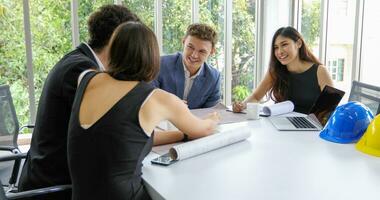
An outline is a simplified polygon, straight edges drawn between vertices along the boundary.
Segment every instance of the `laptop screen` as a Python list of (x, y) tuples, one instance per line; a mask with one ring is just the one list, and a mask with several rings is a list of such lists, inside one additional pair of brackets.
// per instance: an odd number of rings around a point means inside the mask
[(331, 114), (335, 109), (339, 103), (345, 93), (346, 92), (337, 89), (330, 86), (326, 85), (320, 94), (317, 100), (316, 100), (309, 113), (314, 115), (318, 120), (321, 124), (323, 126), (326, 124)]

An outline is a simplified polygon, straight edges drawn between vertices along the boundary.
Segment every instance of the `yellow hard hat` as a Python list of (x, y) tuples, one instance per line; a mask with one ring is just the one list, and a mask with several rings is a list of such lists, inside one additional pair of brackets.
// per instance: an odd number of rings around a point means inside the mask
[(356, 145), (356, 149), (360, 151), (371, 155), (380, 157), (380, 115), (379, 113), (372, 121), (369, 125), (366, 131), (362, 137)]

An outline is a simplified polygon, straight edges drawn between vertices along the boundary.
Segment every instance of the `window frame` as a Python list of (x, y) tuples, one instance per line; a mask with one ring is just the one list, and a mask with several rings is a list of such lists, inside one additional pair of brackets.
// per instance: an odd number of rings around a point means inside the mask
[[(265, 18), (265, 0), (256, 0), (256, 49), (255, 55), (256, 57), (255, 77), (254, 88), (261, 81), (264, 76), (267, 62), (263, 56), (270, 48), (264, 34), (267, 21)], [(29, 97), (30, 123), (34, 123), (37, 109), (36, 104), (34, 87), (33, 56), (33, 52), (31, 44), (30, 15), (29, 17), (30, 8), (29, 4), (30, 0), (23, 0), (24, 30), (25, 35), (24, 40), (26, 48), (27, 72), (27, 80)], [(225, 50), (224, 91), (224, 98), (223, 102), (227, 105), (231, 105), (231, 72), (232, 54), (231, 50), (232, 44), (232, 0), (223, 0), (225, 5), (225, 19), (224, 24), (225, 30), (224, 39)], [(352, 71), (351, 81), (356, 80), (360, 81), (362, 37), (364, 9), (364, 4), (366, 0), (361, 1), (357, 0), (355, 12), (355, 26)], [(327, 24), (329, 17), (328, 8), (330, 0), (321, 0), (321, 21), (319, 49), (320, 49), (319, 58), (326, 66), (326, 55), (327, 41), (326, 39), (328, 35)], [(162, 30), (163, 26), (162, 19), (162, 10), (163, 0), (155, 0), (151, 2), (154, 3), (155, 29), (160, 49), (162, 53)], [(79, 44), (78, 4), (79, 0), (71, 0), (71, 14), (72, 36), (73, 49)], [(302, 0), (290, 0), (290, 5), (289, 24), (299, 29), (301, 25), (300, 22), (300, 12)], [(192, 18), (193, 23), (199, 21), (199, 0), (191, 0)], [(114, 0), (114, 4), (122, 4), (122, 0)]]

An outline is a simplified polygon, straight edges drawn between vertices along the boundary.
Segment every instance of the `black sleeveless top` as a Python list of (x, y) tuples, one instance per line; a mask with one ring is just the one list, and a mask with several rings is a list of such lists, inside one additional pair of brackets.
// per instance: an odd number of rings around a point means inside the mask
[(84, 76), (78, 88), (75, 99), (73, 104), (68, 133), (68, 158), (69, 166), (72, 182), (72, 200), (82, 200), (86, 199), (97, 200), (118, 200), (141, 199), (151, 199), (147, 193), (142, 183), (141, 175), (142, 161), (152, 148), (154, 134), (149, 138), (140, 126), (138, 115), (141, 105), (154, 89), (150, 84), (143, 82), (139, 83), (123, 97), (108, 111), (97, 121), (92, 126), (87, 129), (82, 128), (79, 121), (79, 111), (84, 92), (89, 82), (97, 73), (91, 72)]
[(289, 73), (289, 82), (288, 95), (288, 99), (294, 103), (295, 107), (295, 111), (298, 112), (308, 114), (315, 101), (316, 101), (321, 92), (317, 76), (318, 64), (313, 64), (309, 69), (304, 72), (300, 73)]

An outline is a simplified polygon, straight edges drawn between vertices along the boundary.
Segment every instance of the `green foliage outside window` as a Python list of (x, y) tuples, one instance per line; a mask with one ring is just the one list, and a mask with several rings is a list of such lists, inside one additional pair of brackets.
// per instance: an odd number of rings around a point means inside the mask
[(0, 85), (6, 84), (10, 86), (11, 91), (18, 116), (21, 122), (25, 122), (26, 123), (29, 117), (29, 108), (26, 72), (26, 62), (24, 38), (23, 25), (23, 18), (22, 1), (0, 1), (0, 11), (1, 9), (0, 19)]
[(201, 23), (205, 23), (211, 26), (215, 29), (218, 34), (218, 41), (216, 45), (216, 50), (215, 54), (209, 57), (208, 63), (219, 70), (220, 71), (222, 71), (224, 67), (224, 14), (223, 7), (224, 9), (223, 1), (217, 0), (200, 0), (199, 3), (200, 12), (199, 16), (200, 20)]
[[(33, 66), (37, 105), (47, 74), (60, 58), (72, 49), (71, 26), (71, 0), (32, 0), (30, 4), (30, 17), (32, 36)], [(21, 124), (27, 124), (29, 117), (29, 104), (26, 65), (22, 1), (6, 0), (0, 0), (0, 84), (6, 84), (10, 85), (17, 113)], [(233, 0), (233, 15), (232, 76), (233, 100), (242, 100), (250, 94), (253, 87), (254, 78), (255, 48), (255, 0)], [(163, 49), (165, 53), (172, 53), (183, 50), (181, 40), (185, 33), (187, 27), (191, 22), (191, 0), (163, 0)], [(210, 58), (209, 62), (221, 71), (224, 70), (224, 0), (200, 0), (200, 21), (209, 24), (218, 30), (219, 36), (216, 55)], [(80, 41), (88, 41), (87, 22), (89, 14), (104, 4), (113, 3), (113, 0), (80, 0), (78, 10), (80, 33)], [(152, 30), (154, 26), (154, 0), (125, 0), (121, 2), (136, 13)], [(309, 44), (314, 44), (319, 33), (319, 16), (317, 9), (321, 6), (317, 4), (302, 12), (303, 26), (307, 26), (311, 31), (304, 36)], [(222, 82), (224, 77), (222, 72)]]
[(234, 87), (232, 93), (233, 91), (233, 97), (232, 97), (234, 101), (242, 101), (250, 94), (251, 90), (246, 86), (242, 85), (239, 85)]
[(124, 0), (123, 5), (124, 5), (130, 9), (139, 16), (140, 19), (149, 27), (153, 30), (154, 30), (154, 5), (152, 2), (152, 0)]
[(191, 1), (175, 0), (164, 0), (162, 5), (163, 27), (163, 54), (170, 54), (174, 53), (178, 51), (182, 51), (183, 47), (182, 46), (182, 39), (185, 34), (187, 27), (191, 22)]
[(309, 4), (305, 4), (302, 8), (302, 15), (301, 22), (302, 22), (301, 26), (302, 34), (304, 38), (306, 43), (311, 47), (315, 46), (318, 41), (320, 28), (320, 7), (321, 5), (320, 1), (313, 1)]
[(255, 1), (249, 0), (234, 0), (233, 3), (233, 39), (232, 41), (233, 45), (232, 53), (233, 57), (232, 62), (232, 101), (242, 100), (246, 98), (251, 92), (253, 88), (255, 73), (254, 75), (255, 63), (256, 60), (255, 55), (256, 48), (255, 45), (255, 39), (256, 33), (255, 26), (255, 13), (256, 5)]
[[(65, 54), (72, 49), (71, 24), (70, 19), (71, 15), (70, 11), (71, 7), (70, 0), (35, 0), (30, 2), (30, 18), (32, 37), (33, 64), (36, 104), (38, 105), (40, 96), (43, 86), (43, 85), (50, 70), (63, 56)], [(25, 57), (25, 51), (23, 54), (19, 57)]]

